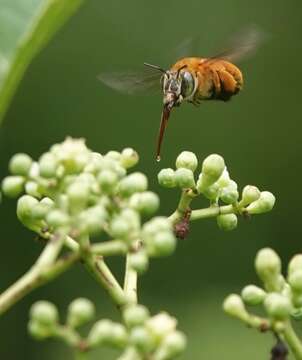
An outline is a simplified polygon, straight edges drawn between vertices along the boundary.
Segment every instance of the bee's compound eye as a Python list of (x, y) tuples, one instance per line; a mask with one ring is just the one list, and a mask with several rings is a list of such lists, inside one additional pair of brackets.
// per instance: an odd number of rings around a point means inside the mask
[(193, 77), (190, 72), (186, 71), (182, 72), (181, 75), (182, 80), (181, 87), (181, 93), (184, 98), (191, 96), (194, 90), (195, 85)]

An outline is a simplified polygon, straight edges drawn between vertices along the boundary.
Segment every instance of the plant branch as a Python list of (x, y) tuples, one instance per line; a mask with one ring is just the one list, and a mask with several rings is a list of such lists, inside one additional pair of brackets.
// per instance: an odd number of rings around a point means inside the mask
[(302, 344), (300, 340), (297, 336), (294, 330), (290, 321), (288, 321), (288, 322), (283, 333), (284, 338), (292, 351), (294, 355), (297, 360), (301, 360), (302, 358)]
[(126, 265), (124, 283), (124, 291), (127, 298), (130, 304), (131, 303), (136, 304), (137, 302), (137, 272), (130, 267), (129, 254), (128, 254), (126, 258)]
[(190, 208), (191, 201), (197, 196), (197, 193), (191, 189), (186, 189), (182, 191), (182, 192), (178, 206), (174, 213), (169, 216), (169, 218), (173, 225), (174, 225), (181, 220), (184, 215)]
[(207, 218), (215, 217), (219, 215), (229, 214), (233, 213), (237, 214), (238, 212), (235, 207), (231, 205), (227, 205), (221, 206), (214, 205), (212, 206), (204, 209), (192, 210), (190, 220), (195, 220)]

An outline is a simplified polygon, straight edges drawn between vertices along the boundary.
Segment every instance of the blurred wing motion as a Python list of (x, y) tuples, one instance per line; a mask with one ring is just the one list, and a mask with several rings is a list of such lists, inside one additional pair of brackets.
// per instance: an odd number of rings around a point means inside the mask
[(125, 93), (130, 95), (137, 94), (143, 94), (151, 92), (155, 90), (160, 90), (161, 88), (160, 82), (162, 74), (157, 70), (149, 68), (143, 69), (145, 70), (135, 72), (131, 72), (101, 73), (98, 77), (99, 80), (109, 87), (120, 92)]
[(253, 55), (259, 46), (265, 41), (267, 37), (265, 33), (260, 30), (257, 26), (250, 26), (244, 29), (239, 33), (231, 38), (225, 50), (212, 57), (208, 58), (205, 62), (209, 63), (218, 59), (222, 59), (231, 62), (236, 62), (243, 59), (247, 58)]

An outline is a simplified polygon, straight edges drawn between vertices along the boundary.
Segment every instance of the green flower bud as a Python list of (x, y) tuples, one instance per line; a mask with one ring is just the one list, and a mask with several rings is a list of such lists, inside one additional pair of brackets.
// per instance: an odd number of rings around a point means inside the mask
[(49, 212), (46, 217), (46, 221), (49, 225), (50, 226), (54, 228), (59, 228), (68, 226), (70, 223), (70, 219), (68, 215), (63, 211), (58, 209), (54, 209)]
[(110, 320), (104, 319), (96, 322), (91, 329), (88, 335), (87, 341), (90, 346), (93, 347), (103, 343), (107, 344), (111, 342), (111, 339), (113, 331), (113, 322)]
[(244, 207), (252, 203), (260, 198), (261, 194), (260, 190), (255, 186), (254, 186), (249, 185), (245, 186), (242, 192), (242, 198), (240, 202), (240, 206)]
[(139, 159), (138, 153), (134, 150), (131, 148), (126, 148), (122, 150), (120, 162), (123, 167), (127, 169), (132, 167), (136, 165), (138, 163)]
[(110, 344), (114, 346), (114, 347), (123, 348), (126, 346), (128, 339), (128, 337), (126, 329), (124, 326), (118, 323), (113, 323), (112, 329), (111, 338)]
[(150, 191), (145, 191), (147, 192), (137, 193), (133, 194), (130, 199), (129, 202), (130, 207), (131, 207), (144, 214), (148, 215), (153, 213), (157, 211), (159, 207), (159, 197), (154, 193)]
[(258, 305), (262, 304), (266, 296), (266, 292), (261, 288), (254, 285), (249, 285), (245, 287), (244, 287), (241, 293), (241, 296), (244, 302), (248, 305)]
[(221, 191), (220, 198), (224, 203), (228, 204), (232, 204), (236, 203), (239, 197), (239, 194), (236, 188), (235, 190), (233, 186), (229, 186), (231, 187), (224, 187)]
[(136, 192), (142, 192), (146, 190), (148, 186), (148, 182), (146, 176), (141, 173), (137, 172), (129, 175), (121, 180), (119, 186), (119, 190), (122, 196), (129, 196)]
[(47, 152), (49, 153), (45, 153), (40, 157), (39, 162), (39, 170), (40, 176), (41, 176), (45, 178), (52, 178), (56, 177), (59, 164), (54, 154)]
[(31, 336), (37, 340), (43, 340), (53, 335), (53, 329), (48, 327), (34, 320), (30, 320), (28, 324), (28, 331)]
[(176, 162), (176, 167), (177, 169), (181, 168), (185, 168), (190, 170), (194, 172), (196, 169), (198, 165), (198, 161), (196, 155), (192, 152), (186, 151), (184, 151), (177, 157)]
[(145, 223), (143, 227), (143, 231), (145, 234), (152, 235), (156, 234), (157, 232), (164, 231), (172, 231), (172, 227), (171, 223), (168, 218), (164, 217), (156, 216), (158, 217), (151, 218), (153, 219)]
[(129, 255), (129, 261), (130, 267), (134, 270), (139, 274), (142, 274), (147, 270), (149, 263), (148, 257), (145, 251), (141, 250), (139, 252), (133, 253)]
[(288, 277), (288, 282), (290, 285), (293, 291), (300, 294), (302, 293), (302, 268), (300, 269), (290, 273)]
[(175, 180), (178, 187), (183, 188), (190, 188), (195, 187), (195, 183), (193, 171), (185, 168), (180, 168), (176, 170), (175, 175)]
[(246, 310), (243, 302), (240, 296), (236, 294), (231, 294), (225, 299), (223, 304), (223, 308), (226, 313), (231, 316), (239, 319), (243, 321), (246, 321), (249, 317), (249, 315)]
[(279, 257), (275, 251), (269, 248), (266, 248), (259, 250), (256, 256), (255, 263), (256, 272), (265, 285), (268, 291), (280, 290), (281, 261)]
[(98, 181), (100, 185), (101, 189), (104, 193), (112, 193), (115, 189), (116, 186), (118, 182), (118, 177), (116, 173), (111, 170), (102, 170), (98, 176)]
[(136, 326), (143, 325), (143, 324), (150, 316), (148, 309), (145, 306), (141, 305), (129, 305), (125, 310), (123, 314), (124, 320), (126, 325), (131, 328)]
[(110, 226), (110, 230), (111, 236), (115, 238), (119, 238), (124, 239), (128, 237), (131, 229), (131, 226), (127, 220), (120, 216), (118, 216), (112, 219)]
[(42, 196), (39, 191), (39, 186), (36, 182), (32, 181), (27, 181), (25, 185), (25, 191), (27, 194), (37, 198), (40, 198)]
[(290, 301), (288, 298), (278, 293), (269, 293), (264, 301), (264, 305), (268, 315), (274, 319), (281, 320), (286, 320), (290, 315), (292, 309)]
[(229, 231), (234, 230), (237, 226), (238, 222), (237, 217), (235, 214), (228, 214), (224, 215), (221, 215), (217, 216), (217, 223), (220, 229), (225, 231)]
[(227, 187), (229, 186), (231, 181), (227, 168), (225, 167), (222, 174), (218, 180), (217, 179), (217, 183), (220, 188)]
[(39, 204), (39, 201), (35, 198), (29, 195), (24, 195), (18, 199), (17, 206), (17, 216), (24, 226), (36, 232), (40, 231), (44, 224), (43, 222), (34, 218), (34, 211), (35, 207)]
[(290, 274), (294, 272), (298, 271), (302, 269), (302, 254), (298, 254), (294, 256), (293, 257), (290, 261), (288, 267), (288, 273)]
[(197, 186), (196, 187), (198, 192), (203, 194), (207, 199), (214, 201), (217, 199), (220, 191), (220, 188), (217, 182), (208, 187), (204, 189), (203, 190), (201, 186), (202, 184), (202, 175), (201, 173), (197, 182)]
[(160, 341), (170, 333), (174, 332), (176, 328), (177, 323), (176, 319), (165, 312), (162, 312), (148, 319), (145, 324), (146, 327), (154, 337), (156, 340)]
[(79, 212), (80, 211), (86, 207), (89, 199), (90, 191), (89, 186), (86, 182), (78, 181), (72, 184), (71, 184), (67, 190), (67, 194), (69, 202), (70, 211), (73, 213)]
[[(178, 331), (173, 331), (173, 332), (167, 335), (164, 339), (161, 345), (161, 346), (157, 352), (158, 358), (165, 359), (170, 359), (175, 357), (181, 353), (185, 350), (187, 344), (186, 337), (182, 332)], [(155, 354), (155, 359), (157, 359), (156, 355)]]
[(19, 153), (14, 155), (11, 159), (9, 163), (9, 168), (10, 172), (14, 175), (26, 176), (29, 174), (31, 166), (33, 161), (32, 161), (31, 157), (26, 154), (22, 153)]
[(176, 247), (176, 239), (173, 233), (169, 231), (162, 231), (157, 233), (154, 237), (153, 241), (146, 244), (148, 253), (151, 256), (157, 257), (161, 256), (165, 256), (169, 255), (173, 253)]
[(105, 157), (116, 161), (120, 161), (121, 157), (121, 153), (120, 153), (117, 151), (109, 151), (105, 156)]
[(173, 169), (169, 168), (165, 169), (162, 169), (158, 174), (158, 181), (161, 186), (168, 188), (172, 188), (176, 186), (175, 172)]
[(100, 233), (107, 216), (107, 214), (105, 210), (102, 206), (98, 205), (91, 207), (84, 211), (80, 213), (78, 220), (78, 224), (81, 229), (85, 232), (88, 232), (90, 235), (94, 235)]
[(130, 337), (130, 343), (134, 345), (140, 352), (146, 353), (152, 351), (152, 350), (155, 346), (155, 342), (152, 336), (148, 330), (145, 327), (141, 326), (136, 326), (131, 330)]
[(36, 219), (44, 219), (48, 212), (54, 207), (54, 203), (51, 199), (46, 197), (47, 198), (43, 198), (39, 203), (34, 206), (33, 207), (31, 213), (32, 217)]
[(56, 307), (53, 303), (46, 301), (38, 301), (31, 306), (30, 311), (30, 316), (31, 320), (48, 327), (52, 327), (56, 325), (57, 325), (59, 318), (58, 311)]
[(260, 195), (259, 199), (251, 203), (246, 209), (247, 210), (249, 214), (258, 214), (265, 213), (271, 211), (275, 203), (275, 196), (271, 193), (267, 191), (263, 191)]
[(75, 328), (85, 324), (93, 319), (95, 315), (95, 307), (93, 303), (89, 300), (85, 298), (79, 298), (74, 300), (70, 303), (68, 307), (67, 320), (67, 325), (73, 328)]
[(202, 183), (200, 187), (202, 191), (207, 187), (208, 187), (217, 181), (223, 173), (223, 172), (225, 168), (225, 164), (224, 160), (221, 156), (216, 154), (212, 154), (207, 157), (203, 162), (202, 167)]
[(13, 198), (17, 197), (23, 192), (25, 179), (21, 176), (7, 176), (2, 182), (2, 190), (5, 195), (9, 197)]

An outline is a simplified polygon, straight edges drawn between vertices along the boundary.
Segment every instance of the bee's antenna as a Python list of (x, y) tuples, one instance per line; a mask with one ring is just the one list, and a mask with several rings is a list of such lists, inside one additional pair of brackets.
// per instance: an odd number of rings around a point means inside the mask
[(167, 75), (167, 71), (156, 65), (151, 64), (144, 62), (144, 65), (150, 67), (159, 71)]

